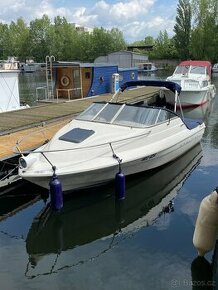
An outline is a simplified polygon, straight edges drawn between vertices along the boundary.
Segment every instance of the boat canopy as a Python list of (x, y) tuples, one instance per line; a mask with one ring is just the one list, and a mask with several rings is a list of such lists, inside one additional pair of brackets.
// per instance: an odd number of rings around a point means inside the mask
[(174, 82), (168, 81), (150, 80), (143, 80), (141, 81), (130, 81), (123, 84), (122, 84), (120, 88), (122, 92), (129, 87), (144, 86), (145, 86), (164, 87), (170, 90), (175, 93), (176, 92), (178, 92), (179, 95), (181, 91), (181, 86), (178, 84)]
[(195, 66), (199, 66), (210, 67), (211, 65), (212, 64), (208, 61), (191, 60), (185, 60), (187, 61), (183, 61), (178, 65), (183, 66), (191, 66), (189, 65)]
[[(212, 67), (211, 63), (208, 61), (192, 60), (185, 60), (187, 61), (182, 61), (179, 65), (178, 67), (191, 67), (189, 66), (197, 68), (198, 67), (206, 68), (207, 73), (211, 78), (211, 73)], [(200, 73), (200, 70), (199, 72), (189, 71), (192, 73)]]

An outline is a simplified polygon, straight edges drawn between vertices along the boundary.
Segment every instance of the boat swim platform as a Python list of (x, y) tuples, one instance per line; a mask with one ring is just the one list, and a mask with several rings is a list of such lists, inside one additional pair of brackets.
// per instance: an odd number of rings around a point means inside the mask
[[(58, 103), (48, 103), (34, 107), (7, 112), (0, 113), (0, 161), (6, 160), (17, 155), (20, 155), (19, 152), (34, 150), (52, 138), (55, 133), (66, 124), (69, 122), (77, 115), (85, 109), (92, 103), (96, 101), (109, 101), (112, 97), (112, 93), (79, 99)], [(158, 91), (158, 89), (154, 87), (141, 87), (139, 88), (133, 89), (126, 91), (119, 96), (119, 102), (123, 102), (132, 103), (152, 98)]]

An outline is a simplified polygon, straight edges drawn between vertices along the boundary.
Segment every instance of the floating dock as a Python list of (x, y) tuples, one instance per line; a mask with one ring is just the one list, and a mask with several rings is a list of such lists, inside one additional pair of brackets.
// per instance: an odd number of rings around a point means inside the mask
[[(42, 145), (45, 141), (50, 140), (55, 133), (68, 122), (85, 109), (94, 101), (109, 101), (113, 94), (105, 94), (102, 95), (58, 103), (48, 103), (30, 108), (2, 113), (0, 113), (0, 161), (6, 160), (19, 154), (19, 150), (24, 151), (32, 150)], [(154, 87), (145, 87), (141, 88), (133, 89), (125, 92), (119, 97), (119, 101), (131, 103), (146, 99), (150, 99), (159, 91)]]

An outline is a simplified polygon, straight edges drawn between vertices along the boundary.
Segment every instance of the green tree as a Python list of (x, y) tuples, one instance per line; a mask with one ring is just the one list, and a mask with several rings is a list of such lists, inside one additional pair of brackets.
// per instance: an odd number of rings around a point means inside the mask
[(110, 52), (113, 52), (121, 50), (125, 50), (127, 47), (127, 45), (124, 39), (123, 34), (118, 28), (113, 28), (109, 31), (110, 37), (111, 35), (110, 42)]
[(3, 35), (4, 42), (3, 46), (4, 54), (4, 58), (6, 58), (9, 56), (15, 56), (19, 58), (20, 60), (24, 60), (26, 55), (28, 52), (29, 45), (28, 47), (27, 43), (29, 35), (29, 30), (27, 26), (22, 18), (18, 18), (16, 22), (11, 21), (11, 23), (6, 30), (6, 27), (2, 28), (4, 31)]
[(175, 37), (174, 36), (175, 46), (181, 59), (186, 59), (190, 58), (190, 46), (191, 26), (191, 21), (192, 17), (191, 6), (189, 0), (179, 0), (178, 7), (177, 5), (177, 10), (176, 23), (174, 27)]
[(70, 61), (75, 60), (79, 48), (77, 44), (78, 42), (78, 34), (74, 28), (71, 24), (67, 22), (66, 18), (61, 18), (60, 16), (56, 16), (54, 20), (54, 25), (52, 25), (49, 31), (48, 35), (49, 48), (50, 54), (55, 56), (58, 60), (66, 61), (66, 60)]
[(119, 30), (114, 28), (110, 31), (107, 30), (101, 27), (102, 28), (94, 28), (93, 32), (90, 35), (90, 52), (89, 61), (94, 61), (95, 58), (102, 55), (106, 55), (112, 52), (126, 48), (126, 45), (122, 34)]
[(151, 36), (147, 36), (146, 38), (145, 36), (144, 43), (146, 45), (154, 45), (155, 41), (153, 37)]
[(101, 55), (107, 55), (110, 51), (111, 53), (111, 39), (110, 35), (108, 31), (102, 27), (100, 28), (95, 28), (90, 36), (91, 44), (90, 57), (90, 61), (92, 61), (96, 58)]
[(145, 40), (142, 40), (136, 41), (131, 44), (133, 46), (137, 46), (140, 48), (137, 48), (133, 49), (137, 52), (142, 53), (146, 55), (149, 55), (149, 52), (148, 51), (143, 49), (143, 51), (140, 47), (141, 46), (150, 45), (154, 45), (155, 43), (155, 41), (153, 37), (151, 36), (147, 36), (143, 39)]
[(155, 42), (153, 50), (149, 53), (150, 58), (155, 59), (167, 59), (165, 58), (171, 59), (177, 57), (174, 41), (174, 40), (169, 38), (167, 31), (165, 30), (163, 33), (161, 30)]
[(213, 61), (217, 61), (218, 53), (217, 54), (218, 40), (218, 0), (192, 0), (193, 11), (194, 19), (195, 20), (193, 29), (191, 37), (191, 52), (194, 58), (199, 59), (204, 59)]
[(42, 15), (44, 16), (40, 19), (36, 19), (30, 22), (30, 29), (28, 42), (30, 43), (30, 55), (34, 57), (35, 61), (40, 62), (44, 62), (45, 60), (46, 55), (50, 55), (50, 48), (49, 35), (51, 28), (51, 23), (47, 15)]
[(92, 45), (91, 36), (88, 32), (84, 32), (79, 34), (78, 33), (77, 40), (76, 59), (79, 61), (86, 62), (93, 61), (94, 59), (94, 57), (92, 55)]
[(145, 41), (143, 40), (136, 40), (138, 41), (133, 41), (135, 42), (131, 43), (131, 46), (141, 46), (145, 45)]
[(156, 44), (155, 43), (155, 39), (151, 36), (147, 36), (143, 39), (145, 40), (139, 40), (132, 43), (131, 45), (136, 46), (152, 45)]
[(8, 57), (6, 50), (5, 52), (6, 48), (6, 41), (8, 32), (8, 28), (9, 29), (7, 24), (0, 23), (0, 59), (4, 59)]

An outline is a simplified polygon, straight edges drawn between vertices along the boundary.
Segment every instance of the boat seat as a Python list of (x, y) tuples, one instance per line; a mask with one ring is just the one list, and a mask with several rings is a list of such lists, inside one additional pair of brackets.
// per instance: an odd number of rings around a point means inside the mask
[(199, 119), (194, 119), (184, 118), (184, 119), (183, 121), (187, 128), (191, 130), (192, 129), (203, 123), (203, 120)]

